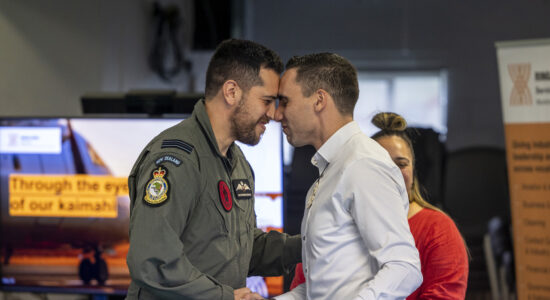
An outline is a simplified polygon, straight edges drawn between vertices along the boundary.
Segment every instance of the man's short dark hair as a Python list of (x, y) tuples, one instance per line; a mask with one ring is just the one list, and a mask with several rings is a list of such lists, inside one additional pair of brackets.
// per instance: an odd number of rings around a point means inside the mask
[(215, 96), (226, 81), (231, 79), (236, 81), (245, 92), (255, 85), (264, 85), (259, 74), (261, 68), (271, 69), (279, 75), (283, 69), (283, 63), (279, 56), (272, 50), (264, 46), (254, 42), (246, 40), (228, 39), (219, 44), (210, 62), (207, 71), (206, 77), (205, 98), (210, 99)]
[(286, 63), (286, 70), (296, 68), (296, 82), (301, 85), (303, 96), (308, 97), (319, 89), (323, 89), (331, 95), (339, 112), (344, 115), (352, 115), (356, 103), (359, 95), (358, 83), (356, 70), (347, 59), (333, 53), (317, 53), (300, 56), (294, 56)]

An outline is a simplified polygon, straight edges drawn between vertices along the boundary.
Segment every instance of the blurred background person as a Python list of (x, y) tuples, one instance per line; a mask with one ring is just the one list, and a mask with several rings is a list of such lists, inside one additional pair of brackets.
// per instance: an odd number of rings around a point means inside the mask
[(460, 233), (452, 219), (438, 208), (427, 202), (420, 193), (420, 187), (415, 172), (415, 158), (411, 140), (405, 131), (407, 124), (404, 118), (394, 113), (379, 113), (373, 117), (372, 123), (381, 130), (371, 137), (388, 151), (392, 159), (400, 169), (403, 175), (408, 192), (410, 205), (408, 215), (410, 229), (420, 254), (421, 268), (424, 280), (421, 286), (406, 299), (464, 299), (467, 287), (468, 271), (468, 257), (466, 245)]

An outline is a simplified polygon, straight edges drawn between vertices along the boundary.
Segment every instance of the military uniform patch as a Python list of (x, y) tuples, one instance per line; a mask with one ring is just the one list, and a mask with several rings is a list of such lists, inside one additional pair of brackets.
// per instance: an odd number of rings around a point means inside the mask
[(163, 177), (167, 175), (167, 171), (161, 167), (153, 171), (152, 174), (153, 178), (147, 183), (146, 187), (144, 200), (148, 205), (155, 206), (161, 205), (163, 203), (168, 199), (168, 194), (169, 185), (168, 181)]
[(182, 162), (181, 160), (174, 156), (170, 155), (164, 155), (156, 159), (155, 163), (157, 166), (163, 163), (171, 163), (175, 165), (176, 166), (180, 166)]
[(162, 148), (176, 148), (184, 151), (188, 153), (189, 154), (194, 150), (194, 146), (184, 141), (175, 139), (172, 139), (168, 140), (163, 140), (161, 147)]
[(237, 199), (241, 200), (246, 199), (250, 199), (252, 196), (252, 190), (250, 186), (249, 181), (246, 179), (236, 179), (238, 180), (233, 180), (232, 183), (236, 196)]
[(227, 212), (231, 211), (233, 203), (232, 198), (231, 191), (228, 186), (226, 182), (222, 180), (221, 179), (218, 183), (218, 189), (219, 193), (220, 201), (222, 205)]

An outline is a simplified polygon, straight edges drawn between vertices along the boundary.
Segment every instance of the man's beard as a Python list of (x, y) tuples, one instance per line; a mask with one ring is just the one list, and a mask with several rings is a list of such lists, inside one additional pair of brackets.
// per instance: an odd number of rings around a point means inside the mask
[(247, 98), (243, 98), (237, 107), (231, 118), (231, 123), (233, 136), (239, 141), (245, 144), (252, 145), (252, 146), (258, 144), (260, 140), (261, 135), (256, 135), (255, 128), (259, 122), (268, 122), (265, 116), (260, 119), (255, 121), (250, 118), (248, 111), (246, 107)]

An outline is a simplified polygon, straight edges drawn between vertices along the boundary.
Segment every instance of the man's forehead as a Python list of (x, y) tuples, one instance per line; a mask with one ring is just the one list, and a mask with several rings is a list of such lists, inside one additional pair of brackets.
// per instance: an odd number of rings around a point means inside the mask
[(270, 76), (275, 75), (273, 76), (279, 77), (279, 74), (274, 70), (269, 68), (261, 67), (259, 72), (260, 76)]
[(254, 93), (259, 93), (259, 96), (273, 98), (277, 98), (278, 89), (279, 85), (279, 76), (273, 69), (262, 68), (259, 75), (263, 83), (251, 87), (249, 91), (254, 91)]
[(287, 69), (283, 74), (283, 77), (288, 78), (293, 78), (297, 76), (297, 69), (295, 68), (289, 68), (291, 69)]
[(296, 80), (297, 74), (295, 69), (293, 68), (294, 69), (290, 69), (284, 72), (281, 78), (281, 85), (293, 85), (291, 84), (297, 85), (297, 81)]
[(287, 71), (282, 75), (280, 83), (280, 90), (281, 88), (281, 87), (286, 88), (288, 88), (296, 86), (299, 88), (300, 88), (299, 84), (296, 81), (296, 74), (295, 69), (291, 69)]
[(268, 83), (272, 83), (279, 84), (280, 76), (274, 71), (275, 70), (262, 68), (259, 74), (263, 81)]

